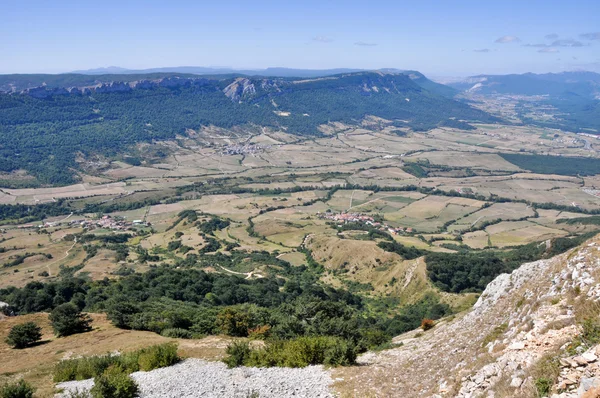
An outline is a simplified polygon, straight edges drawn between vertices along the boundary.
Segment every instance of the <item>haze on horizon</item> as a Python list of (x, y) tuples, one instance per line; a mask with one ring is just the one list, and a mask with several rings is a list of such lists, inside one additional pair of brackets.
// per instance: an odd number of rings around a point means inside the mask
[(241, 1), (211, 2), (179, 1), (175, 4), (158, 1), (108, 1), (94, 3), (69, 0), (59, 2), (6, 0), (0, 7), (4, 19), (0, 27), (0, 73), (60, 73), (115, 65), (129, 69), (183, 66), (221, 66), (239, 69), (257, 69), (279, 67), (314, 69), (343, 68), (377, 69), (382, 68), (414, 69), (431, 76), (464, 76), (478, 74), (539, 73), (572, 70), (600, 71), (600, 2), (591, 0), (567, 1), (528, 1), (478, 2), (474, 1), (380, 2), (376, 4), (354, 1), (321, 2), (313, 0), (288, 3), (262, 0), (250, 3)]

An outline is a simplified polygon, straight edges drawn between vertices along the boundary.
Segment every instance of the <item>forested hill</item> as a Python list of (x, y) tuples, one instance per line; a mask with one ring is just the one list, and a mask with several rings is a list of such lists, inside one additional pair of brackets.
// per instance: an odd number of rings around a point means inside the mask
[(0, 94), (0, 171), (8, 172), (24, 168), (46, 184), (66, 184), (74, 182), (75, 157), (78, 152), (87, 155), (98, 153), (113, 155), (137, 142), (169, 139), (190, 129), (211, 125), (227, 128), (246, 125), (271, 126), (297, 135), (319, 135), (318, 126), (332, 121), (357, 122), (369, 114), (397, 121), (398, 125), (419, 129), (429, 129), (438, 125), (455, 124), (457, 120), (492, 122), (497, 120), (486, 113), (427, 90), (416, 83), (408, 75), (376, 72), (361, 72), (314, 79), (301, 79), (225, 77), (151, 76), (133, 81), (89, 84), (73, 87), (44, 86), (17, 92)]

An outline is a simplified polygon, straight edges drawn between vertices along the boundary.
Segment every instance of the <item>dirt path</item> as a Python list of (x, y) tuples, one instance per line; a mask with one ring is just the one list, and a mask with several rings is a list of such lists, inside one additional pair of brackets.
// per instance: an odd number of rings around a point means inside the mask
[(51, 273), (50, 265), (52, 265), (65, 259), (69, 256), (69, 252), (73, 249), (77, 242), (76, 237), (75, 239), (72, 246), (65, 252), (65, 256), (50, 263), (45, 266), (47, 267), (49, 276), (52, 276), (52, 271)]
[(230, 274), (243, 275), (247, 277), (244, 279), (250, 279), (254, 276), (257, 278), (264, 278), (264, 276), (253, 271), (246, 273), (238, 272), (230, 270), (224, 267), (219, 265), (220, 268), (227, 272), (232, 273)]

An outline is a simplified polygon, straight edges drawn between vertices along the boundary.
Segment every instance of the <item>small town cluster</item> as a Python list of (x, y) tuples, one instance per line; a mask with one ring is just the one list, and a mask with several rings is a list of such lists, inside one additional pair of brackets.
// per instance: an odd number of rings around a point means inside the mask
[(270, 145), (250, 144), (245, 144), (241, 145), (229, 145), (223, 149), (223, 155), (242, 155), (255, 154), (271, 147)]
[(413, 233), (413, 228), (409, 227), (405, 228), (401, 227), (393, 227), (383, 222), (376, 221), (372, 216), (360, 213), (354, 213), (342, 212), (338, 213), (329, 211), (327, 212), (318, 212), (317, 217), (321, 219), (325, 219), (334, 221), (341, 225), (349, 223), (361, 223), (379, 230), (382, 231), (388, 232), (393, 235), (405, 233)]
[(148, 226), (151, 224), (140, 220), (129, 221), (122, 217), (112, 217), (108, 215), (105, 215), (98, 219), (76, 219), (67, 221), (47, 222), (38, 226), (40, 228), (54, 227), (63, 224), (67, 224), (70, 226), (79, 226), (86, 229), (91, 230), (100, 228), (104, 229), (119, 230), (127, 230), (134, 226)]

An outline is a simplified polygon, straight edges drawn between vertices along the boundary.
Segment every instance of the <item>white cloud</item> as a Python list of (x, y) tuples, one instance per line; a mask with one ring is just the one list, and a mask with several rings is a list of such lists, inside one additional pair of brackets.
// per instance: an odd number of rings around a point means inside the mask
[(482, 49), (475, 49), (472, 51), (476, 52), (481, 53), (486, 53), (490, 52), (490, 49), (486, 48)]
[(582, 47), (586, 46), (581, 42), (573, 39), (559, 39), (561, 40), (556, 40), (554, 41), (550, 44), (539, 43), (535, 44), (524, 44), (524, 46), (529, 47), (537, 47), (541, 48), (548, 47), (546, 48), (555, 47)]
[(518, 37), (514, 36), (503, 36), (494, 41), (497, 43), (508, 43), (519, 42), (521, 41)]

